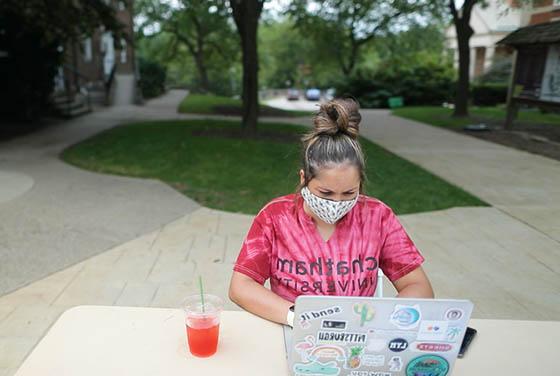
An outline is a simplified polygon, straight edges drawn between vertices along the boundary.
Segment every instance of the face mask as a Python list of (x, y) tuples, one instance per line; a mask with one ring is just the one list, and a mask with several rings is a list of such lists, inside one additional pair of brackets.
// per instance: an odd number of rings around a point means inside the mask
[(323, 221), (330, 224), (334, 224), (351, 210), (355, 205), (358, 198), (358, 194), (353, 200), (338, 201), (330, 200), (319, 197), (310, 192), (308, 188), (304, 187), (301, 191), (302, 196), (305, 202), (312, 212)]

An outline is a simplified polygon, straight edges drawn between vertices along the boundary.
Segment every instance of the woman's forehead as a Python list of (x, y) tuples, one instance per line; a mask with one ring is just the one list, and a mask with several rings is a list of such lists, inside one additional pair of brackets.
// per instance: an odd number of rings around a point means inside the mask
[(310, 184), (332, 190), (348, 191), (360, 187), (360, 174), (357, 167), (347, 164), (342, 164), (327, 168), (322, 168), (318, 170), (314, 178), (310, 182)]

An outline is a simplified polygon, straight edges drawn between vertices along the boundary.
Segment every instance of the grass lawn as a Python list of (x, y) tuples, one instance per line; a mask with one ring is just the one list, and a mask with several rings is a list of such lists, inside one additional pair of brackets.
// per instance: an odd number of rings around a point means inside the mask
[[(434, 106), (423, 106), (421, 107), (404, 107), (392, 110), (394, 115), (441, 127), (456, 128), (461, 128), (469, 124), (478, 123), (486, 121), (490, 122), (505, 121), (506, 112), (505, 108), (497, 107), (478, 107), (472, 106), (469, 108), (470, 118), (452, 118), (452, 109)], [(560, 125), (560, 115), (548, 113), (544, 114), (535, 108), (530, 110), (520, 110), (517, 117), (516, 122), (534, 124), (551, 124)]]
[[(298, 175), (300, 154), (298, 138), (307, 128), (292, 125), (260, 123), (260, 132), (277, 135), (274, 139), (267, 138), (241, 139), (226, 135), (240, 128), (240, 122), (211, 120), (190, 120), (186, 121), (162, 121), (138, 123), (120, 126), (104, 132), (69, 148), (63, 152), (62, 158), (69, 163), (93, 171), (122, 175), (160, 179), (205, 206), (228, 211), (255, 214), (272, 198), (294, 192), (299, 179)], [(384, 201), (399, 214), (429, 211), (458, 206), (479, 206), (485, 204), (477, 198), (366, 140), (362, 138), (362, 143), (369, 167), (366, 193)], [(204, 134), (217, 131), (225, 134), (208, 136)]]
[[(182, 101), (179, 105), (178, 111), (182, 113), (208, 114), (223, 115), (242, 115), (242, 102), (240, 99), (211, 95), (189, 94)], [(276, 108), (261, 104), (260, 107), (260, 115), (265, 116), (290, 117), (310, 116), (312, 112), (302, 111), (289, 111)]]

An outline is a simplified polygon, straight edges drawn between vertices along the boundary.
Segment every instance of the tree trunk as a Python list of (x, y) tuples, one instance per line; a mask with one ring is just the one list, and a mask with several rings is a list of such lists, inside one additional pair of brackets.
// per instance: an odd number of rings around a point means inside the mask
[(209, 80), (207, 70), (202, 53), (200, 53), (195, 56), (195, 63), (197, 68), (200, 81), (200, 88), (203, 93), (208, 93), (209, 91)]
[(469, 87), (470, 81), (470, 77), (469, 73), (470, 69), (470, 49), (469, 42), (472, 35), (473, 31), (468, 22), (463, 19), (459, 19), (455, 24), (457, 35), (459, 58), (459, 75), (457, 83), (455, 100), (454, 117), (464, 117), (468, 116)]
[(242, 89), (243, 111), (242, 124), (245, 134), (255, 134), (257, 130), (257, 125), (259, 109), (258, 96), (258, 63), (257, 36), (258, 24), (262, 7), (262, 1), (250, 0), (238, 0), (230, 2), (232, 9), (235, 22), (241, 39), (242, 48), (243, 78)]
[(257, 40), (257, 30), (258, 18), (252, 22), (248, 22), (245, 38), (245, 42), (243, 45), (243, 117), (243, 123), (246, 133), (256, 134), (259, 109), (258, 96), (258, 63)]
[(470, 81), (470, 50), (469, 41), (474, 32), (470, 25), (470, 20), (473, 7), (481, 0), (465, 0), (461, 8), (457, 10), (455, 4), (455, 0), (449, 0), (449, 4), (457, 36), (457, 40), (459, 57), (459, 75), (456, 88), (454, 117), (464, 117), (468, 116), (469, 87)]

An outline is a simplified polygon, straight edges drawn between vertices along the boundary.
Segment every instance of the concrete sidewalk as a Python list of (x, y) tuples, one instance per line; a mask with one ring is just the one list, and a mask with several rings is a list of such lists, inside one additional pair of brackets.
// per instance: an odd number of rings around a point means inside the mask
[(0, 295), (4, 294), (146, 233), (152, 231), (200, 207), (196, 203), (162, 182), (148, 179), (139, 179), (94, 173), (76, 168), (61, 161), (58, 156), (66, 147), (129, 119), (142, 120), (147, 113), (163, 117), (174, 115), (179, 102), (187, 92), (175, 92), (143, 107), (129, 106), (123, 108), (115, 107), (50, 126), (35, 133), (0, 144)]
[[(387, 110), (363, 110), (361, 134), (394, 153), (418, 165), (469, 192), (531, 227), (557, 241), (560, 249), (560, 162), (555, 160), (521, 151), (402, 118), (393, 116)], [(559, 274), (560, 269), (553, 269)]]

